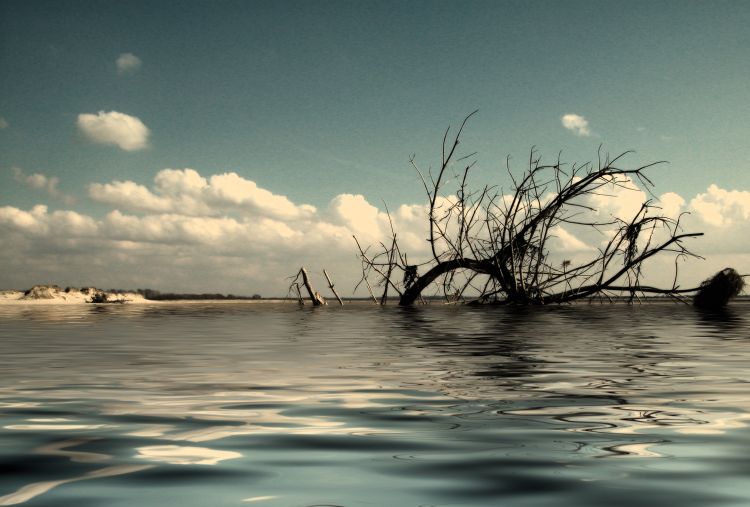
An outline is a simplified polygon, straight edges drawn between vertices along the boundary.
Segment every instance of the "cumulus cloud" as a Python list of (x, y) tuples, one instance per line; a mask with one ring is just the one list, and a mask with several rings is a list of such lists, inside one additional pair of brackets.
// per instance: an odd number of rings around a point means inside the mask
[[(203, 176), (193, 169), (165, 169), (157, 173), (151, 186), (125, 180), (90, 184), (89, 197), (112, 208), (101, 219), (73, 212), (51, 211), (45, 206), (24, 209), (13, 207), (0, 208), (0, 242), (13, 245), (13, 249), (0, 250), (0, 261), (8, 267), (0, 275), (0, 286), (24, 286), (24, 275), (55, 274), (50, 281), (71, 285), (85, 283), (125, 287), (153, 287), (166, 290), (213, 291), (283, 295), (286, 288), (286, 277), (304, 264), (310, 266), (313, 277), (320, 275), (320, 268), (327, 267), (343, 290), (352, 289), (360, 272), (353, 235), (357, 235), (366, 244), (384, 242), (389, 232), (387, 215), (360, 195), (344, 194), (337, 196), (321, 211), (310, 205), (295, 203), (285, 196), (276, 194), (235, 173), (228, 173)], [(410, 250), (410, 259), (427, 254), (426, 216), (418, 217), (423, 206), (401, 206), (394, 215), (394, 224)], [(324, 261), (325, 266), (311, 266), (311, 255)], [(65, 265), (65, 271), (53, 267)]]
[(596, 249), (583, 241), (561, 226), (557, 226), (551, 229), (551, 246), (556, 253), (566, 254), (571, 253), (590, 252)]
[(582, 116), (577, 114), (569, 113), (561, 116), (561, 122), (564, 128), (568, 129), (578, 136), (587, 137), (592, 135), (588, 121)]
[(136, 72), (141, 68), (142, 62), (140, 58), (135, 55), (131, 53), (123, 53), (116, 59), (116, 63), (118, 74), (131, 74)]
[(138, 211), (161, 212), (166, 212), (172, 210), (172, 204), (169, 199), (155, 195), (146, 187), (131, 181), (113, 181), (115, 182), (103, 184), (95, 183), (89, 185), (89, 196), (96, 201), (106, 203), (121, 208)]
[(59, 178), (55, 177), (50, 177), (40, 173), (27, 174), (21, 169), (13, 166), (12, 170), (16, 181), (30, 188), (46, 191), (49, 195), (62, 200), (66, 204), (70, 205), (75, 202), (74, 198), (61, 192), (58, 188)]
[(750, 191), (725, 190), (712, 183), (705, 193), (701, 193), (691, 200), (690, 206), (702, 219), (707, 224), (723, 228), (729, 227), (737, 223), (747, 222), (750, 217)]
[(49, 211), (46, 206), (36, 206), (29, 210), (6, 206), (0, 208), (0, 242), (13, 247), (0, 250), (0, 260), (7, 269), (0, 273), (0, 285), (22, 287), (33, 281), (25, 279), (32, 273), (35, 281), (43, 273), (55, 273), (50, 281), (66, 284), (97, 283), (101, 285), (127, 287), (151, 287), (172, 290), (247, 293), (260, 292), (273, 295), (283, 295), (286, 276), (303, 264), (310, 262), (310, 252), (317, 252), (342, 284), (353, 280), (359, 266), (353, 260), (354, 244), (349, 228), (320, 219), (296, 223), (264, 217), (194, 216), (166, 213), (135, 215), (113, 210), (100, 219), (70, 211)]
[(234, 173), (226, 173), (219, 175), (213, 175), (205, 189), (210, 201), (221, 206), (234, 206), (252, 209), (273, 216), (285, 218), (297, 218), (315, 211), (314, 207), (307, 205), (297, 206), (286, 197), (274, 194), (257, 186), (253, 181), (247, 180)]
[[(674, 219), (680, 217), (680, 227), (683, 232), (702, 232), (704, 236), (689, 240), (689, 249), (710, 259), (717, 259), (721, 256), (736, 256), (740, 264), (733, 266), (743, 272), (750, 272), (750, 267), (747, 263), (750, 253), (747, 239), (750, 235), (750, 192), (746, 191), (723, 189), (712, 183), (705, 192), (699, 193), (689, 201), (675, 192), (667, 192), (661, 195), (655, 204), (661, 208), (660, 213)], [(593, 197), (591, 202), (595, 202), (599, 213), (626, 216), (633, 213), (648, 196), (640, 190), (627, 192), (622, 189), (607, 194)], [(704, 278), (724, 266), (708, 262), (712, 267), (707, 271), (699, 277)], [(594, 240), (584, 231), (578, 237), (590, 245), (594, 244)], [(697, 261), (692, 263), (697, 274), (699, 269)]]
[[(684, 227), (690, 230), (703, 231), (705, 235), (700, 242), (702, 254), (732, 254), (736, 255), (749, 253), (748, 240), (750, 236), (750, 192), (746, 191), (723, 189), (712, 183), (705, 192), (700, 193), (690, 200), (685, 208), (690, 214), (683, 219)], [(743, 273), (750, 273), (750, 267), (746, 266), (742, 269), (736, 267)]]
[(596, 193), (588, 195), (584, 204), (594, 207), (599, 215), (617, 217), (627, 221), (633, 218), (639, 211), (643, 203), (648, 200), (647, 193), (641, 190), (630, 177), (621, 175), (616, 178), (613, 178), (610, 183), (598, 189)]
[(8, 206), (0, 207), (0, 224), (8, 228), (33, 235), (43, 234), (48, 231), (48, 225), (42, 220), (47, 214), (47, 206), (43, 205), (36, 205), (31, 210), (26, 211), (13, 207)]
[(296, 205), (285, 196), (275, 194), (258, 186), (255, 182), (244, 178), (233, 172), (215, 175), (205, 178), (193, 169), (165, 169), (158, 172), (154, 179), (153, 190), (131, 181), (118, 181), (104, 184), (96, 183), (89, 185), (89, 195), (94, 200), (113, 205), (125, 210), (183, 214), (188, 215), (215, 215), (232, 211), (283, 219), (299, 219), (311, 216), (316, 212), (315, 207), (306, 204)]
[(673, 219), (676, 219), (683, 210), (686, 203), (685, 199), (678, 194), (672, 192), (668, 192), (660, 195), (658, 205), (660, 206), (664, 215)]
[(80, 113), (77, 122), (78, 129), (86, 138), (95, 143), (115, 145), (126, 151), (135, 151), (147, 148), (150, 131), (139, 118), (115, 111), (106, 112), (100, 111), (96, 114)]
[(4, 117), (0, 117), (0, 130), (5, 129), (9, 127), (9, 123)]
[(329, 215), (334, 222), (342, 224), (355, 234), (371, 239), (383, 237), (383, 226), (386, 225), (387, 216), (376, 207), (371, 204), (361, 195), (346, 194), (342, 194), (335, 197), (330, 203), (328, 209)]
[[(390, 224), (386, 211), (359, 194), (339, 194), (320, 210), (267, 190), (236, 173), (204, 175), (193, 169), (164, 169), (156, 174), (150, 186), (127, 180), (89, 185), (89, 196), (111, 208), (98, 218), (71, 210), (51, 210), (42, 204), (26, 209), (9, 206), (0, 207), (0, 242), (7, 247), (0, 249), (0, 286), (24, 287), (46, 276), (48, 281), (66, 285), (94, 284), (126, 288), (147, 287), (168, 290), (247, 294), (284, 295), (289, 282), (285, 278), (305, 264), (319, 288), (325, 286), (321, 270), (327, 268), (343, 293), (350, 293), (361, 274), (352, 234), (374, 250), (389, 240)], [(685, 231), (704, 231), (707, 236), (690, 241), (690, 249), (709, 258), (710, 262), (695, 261), (680, 272), (686, 286), (700, 281), (728, 264), (743, 272), (750, 272), (750, 252), (746, 239), (750, 234), (750, 192), (727, 190), (713, 185), (690, 200), (670, 191), (661, 196), (659, 204), (665, 214), (676, 217), (683, 212), (682, 224)], [(415, 264), (430, 259), (428, 236), (428, 207), (424, 203), (393, 205), (391, 215), (401, 246)], [(607, 237), (607, 232), (566, 224), (550, 231), (549, 254), (555, 264), (567, 258), (576, 262), (591, 256)], [(634, 211), (646, 195), (633, 184), (603, 190), (585, 204), (595, 206), (599, 219)], [(651, 284), (670, 284), (674, 260), (654, 259), (643, 275)], [(18, 173), (25, 183), (46, 190), (49, 180)], [(447, 209), (456, 197), (447, 196), (437, 204)]]

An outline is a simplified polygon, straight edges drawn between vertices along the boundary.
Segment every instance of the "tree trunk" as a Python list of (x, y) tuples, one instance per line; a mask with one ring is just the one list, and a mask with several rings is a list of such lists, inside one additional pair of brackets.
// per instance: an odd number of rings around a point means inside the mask
[(324, 268), (323, 272), (329, 285), (330, 290), (332, 291), (337, 300), (338, 300), (339, 304), (343, 306), (343, 302), (342, 300), (336, 291), (332, 282), (326, 270)]
[(420, 296), (422, 291), (440, 276), (454, 270), (463, 268), (470, 269), (479, 273), (491, 273), (484, 264), (473, 259), (466, 259), (460, 258), (442, 262), (436, 265), (424, 274), (418, 277), (403, 293), (399, 301), (399, 305), (404, 306), (412, 305)]
[(327, 304), (325, 300), (318, 292), (314, 290), (311, 284), (307, 272), (303, 266), (300, 270), (303, 278), (303, 282), (306, 288), (314, 306), (319, 306)]

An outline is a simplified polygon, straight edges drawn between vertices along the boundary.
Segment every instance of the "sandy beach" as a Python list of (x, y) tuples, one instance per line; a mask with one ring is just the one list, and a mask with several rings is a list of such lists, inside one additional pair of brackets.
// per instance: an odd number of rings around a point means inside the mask
[[(141, 294), (134, 292), (111, 292), (93, 288), (61, 288), (55, 285), (37, 285), (28, 290), (0, 290), (0, 305), (69, 305), (92, 304), (120, 304), (163, 304), (264, 304), (297, 303), (296, 299), (273, 298), (265, 299), (201, 299), (157, 300), (147, 299)], [(106, 294), (106, 302), (97, 302), (91, 301), (97, 294)]]
[(106, 301), (100, 304), (118, 303), (133, 304), (154, 303), (137, 293), (115, 293), (104, 291), (94, 288), (68, 288), (64, 289), (53, 285), (37, 285), (26, 291), (14, 290), (0, 290), (0, 305), (15, 305), (84, 304), (91, 303), (96, 296), (102, 294), (106, 296)]

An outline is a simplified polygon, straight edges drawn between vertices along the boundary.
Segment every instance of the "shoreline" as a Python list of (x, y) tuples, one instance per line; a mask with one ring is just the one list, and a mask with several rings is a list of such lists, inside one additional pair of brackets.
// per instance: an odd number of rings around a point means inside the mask
[[(133, 293), (114, 294), (94, 289), (84, 292), (78, 289), (74, 289), (69, 292), (55, 290), (51, 290), (42, 296), (33, 294), (29, 295), (27, 291), (5, 290), (0, 292), (0, 305), (51, 305), (108, 304), (141, 304), (150, 302), (139, 294)], [(92, 298), (96, 294), (105, 294), (107, 298), (107, 302), (92, 302)]]
[(51, 298), (31, 298), (25, 297), (25, 291), (6, 290), (0, 292), (0, 305), (15, 306), (29, 305), (33, 306), (48, 305), (89, 305), (104, 306), (137, 305), (163, 305), (186, 304), (190, 305), (206, 303), (215, 304), (268, 304), (297, 303), (296, 300), (279, 298), (259, 299), (200, 299), (190, 300), (186, 299), (174, 300), (155, 300), (147, 299), (136, 293), (112, 294), (108, 293), (108, 302), (90, 302), (90, 297), (74, 295), (57, 295)]

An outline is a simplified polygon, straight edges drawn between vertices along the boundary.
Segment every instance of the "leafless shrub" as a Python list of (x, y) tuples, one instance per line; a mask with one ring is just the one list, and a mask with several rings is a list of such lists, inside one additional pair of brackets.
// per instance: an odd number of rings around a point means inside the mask
[[(474, 191), (468, 185), (470, 171), (476, 162), (475, 153), (460, 157), (457, 152), (463, 130), (475, 112), (466, 117), (454, 136), (448, 128), (443, 138), (441, 164), (437, 172), (420, 170), (413, 157), (410, 162), (421, 178), (428, 201), (429, 243), (431, 259), (421, 263), (410, 263), (400, 244), (392, 221), (390, 240), (365, 248), (357, 241), (363, 272), (362, 281), (369, 286), (371, 277), (382, 287), (381, 305), (385, 303), (389, 294), (398, 294), (400, 305), (410, 305), (421, 298), (424, 291), (431, 287), (447, 301), (465, 301), (506, 304), (542, 304), (561, 303), (592, 297), (628, 296), (631, 300), (641, 295), (663, 295), (677, 297), (698, 289), (681, 289), (677, 282), (677, 261), (672, 286), (664, 288), (654, 287), (641, 283), (643, 263), (658, 254), (671, 255), (676, 258), (698, 257), (686, 248), (684, 241), (703, 234), (682, 232), (679, 219), (665, 216), (652, 200), (646, 200), (632, 218), (598, 215), (590, 200), (612, 188), (635, 190), (636, 181), (650, 193), (652, 183), (644, 172), (659, 162), (628, 169), (620, 166), (627, 152), (613, 158), (600, 153), (597, 162), (567, 167), (559, 159), (548, 165), (532, 149), (525, 172), (517, 179), (506, 162), (513, 185), (509, 196), (489, 185)], [(569, 259), (553, 262), (549, 254), (549, 241), (562, 226), (607, 229), (609, 239), (588, 259), (577, 263)], [(450, 195), (445, 192), (446, 181), (457, 181), (457, 187)], [(458, 167), (462, 168), (452, 179), (449, 174)]]

